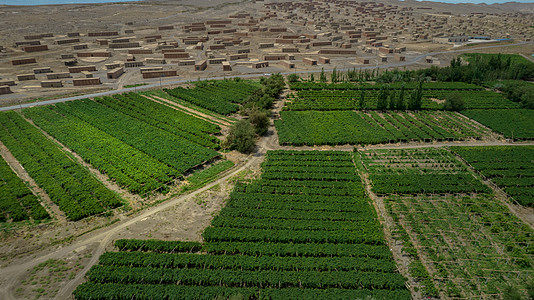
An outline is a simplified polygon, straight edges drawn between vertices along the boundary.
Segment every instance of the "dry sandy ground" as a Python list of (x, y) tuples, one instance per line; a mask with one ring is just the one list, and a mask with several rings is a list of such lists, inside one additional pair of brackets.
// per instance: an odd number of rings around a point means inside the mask
[[(0, 6), (0, 45), (8, 49), (0, 53), (0, 80), (16, 80), (16, 75), (33, 73), (35, 67), (50, 67), (53, 72), (64, 72), (68, 70), (60, 58), (63, 54), (75, 54), (81, 51), (110, 50), (105, 46), (101, 46), (96, 43), (97, 38), (90, 38), (85, 35), (89, 32), (104, 31), (118, 31), (121, 37), (132, 37), (141, 43), (141, 47), (155, 50), (158, 42), (147, 42), (142, 38), (149, 35), (163, 35), (161, 40), (176, 41), (185, 36), (206, 35), (206, 32), (184, 34), (181, 29), (182, 25), (213, 19), (223, 19), (234, 13), (243, 11), (252, 14), (257, 21), (265, 9), (264, 3), (285, 1), (281, 0), (258, 1), (250, 0), (148, 0), (139, 2), (123, 3), (55, 5), (39, 6)], [(71, 78), (63, 80), (64, 88), (40, 88), (40, 81), (46, 80), (45, 74), (36, 74), (36, 80), (18, 81), (16, 86), (10, 87), (15, 93), (0, 96), (0, 105), (5, 106), (26, 102), (56, 98), (113, 89), (120, 89), (126, 85), (142, 83), (158, 83), (160, 78), (143, 79), (138, 68), (126, 69), (126, 74), (115, 80), (107, 80), (105, 64), (123, 62), (127, 59), (127, 49), (112, 50), (112, 57), (102, 60), (78, 59), (78, 65), (96, 65), (97, 70), (92, 76), (101, 78), (102, 85), (82, 88), (73, 86)], [(320, 70), (323, 66), (310, 67), (302, 62), (302, 58), (307, 57), (318, 58), (317, 49), (305, 49), (299, 45), (295, 45), (302, 49), (295, 56), (296, 69), (287, 69), (277, 62), (271, 61), (269, 68), (259, 69), (251, 69), (248, 61), (233, 62), (233, 71), (223, 72), (220, 65), (210, 65), (204, 72), (193, 72), (191, 66), (177, 66), (173, 59), (168, 59), (166, 65), (156, 65), (177, 71), (177, 76), (170, 80), (180, 79), (193, 80), (225, 75), (229, 77), (243, 74), (284, 72), (296, 70), (301, 71)], [(534, 11), (534, 4), (523, 4), (492, 6), (465, 4), (453, 5), (428, 2), (385, 0), (376, 0), (388, 4), (414, 7), (416, 15), (437, 15), (417, 10), (417, 7), (434, 7), (433, 12), (447, 11), (453, 14), (476, 12), (501, 13), (505, 11)], [(223, 51), (211, 51), (213, 56), (219, 58), (236, 53), (236, 49), (251, 48), (250, 61), (263, 59), (263, 55), (269, 53), (280, 53), (285, 44), (278, 44), (273, 48), (259, 49), (258, 44), (262, 42), (271, 42), (279, 34), (256, 33), (252, 36), (243, 39), (250, 42), (250, 46), (230, 47)], [(342, 34), (342, 32), (326, 27), (320, 30), (312, 24), (303, 25), (283, 18), (282, 12), (280, 18), (261, 21), (259, 26), (278, 27), (288, 27), (289, 33), (325, 33)], [(428, 42), (420, 43), (411, 41), (410, 34), (404, 34), (394, 46), (405, 46), (409, 49), (406, 58), (407, 62), (417, 54), (453, 49), (448, 45), (439, 45)], [(14, 46), (15, 42), (24, 40), (24, 36), (42, 33), (53, 33), (54, 37), (38, 39), (48, 46), (48, 51), (26, 53)], [(331, 65), (325, 65), (324, 69), (362, 67), (355, 62), (354, 57), (331, 55)], [(88, 50), (72, 50), (72, 44), (56, 45), (56, 40), (66, 38), (68, 32), (80, 32), (80, 44), (87, 44)], [(185, 48), (194, 60), (198, 61), (209, 58), (208, 51), (194, 50), (194, 46), (184, 45), (179, 46)], [(36, 57), (37, 64), (12, 66), (10, 60), (25, 57)], [(379, 58), (375, 54), (367, 55), (360, 49), (364, 45), (363, 40), (351, 47), (358, 51), (358, 56), (371, 57), (371, 65)], [(154, 55), (136, 55), (136, 59), (141, 61), (148, 57), (161, 58), (161, 53), (155, 51)], [(425, 64), (415, 63), (405, 67), (409, 69), (428, 67)], [(157, 30), (158, 26), (175, 25), (175, 30)], [(205, 45), (205, 50), (214, 43), (213, 38), (223, 35), (214, 35)], [(241, 32), (246, 32), (248, 28), (234, 25), (242, 19), (231, 26)], [(448, 65), (449, 57), (440, 58), (442, 65)], [(533, 47), (524, 50), (525, 55), (531, 53)], [(73, 78), (82, 78), (83, 74), (73, 74)], [(382, 69), (387, 68), (386, 64), (378, 63)], [(133, 33), (125, 32), (133, 29)], [(395, 61), (391, 56), (390, 62)]]

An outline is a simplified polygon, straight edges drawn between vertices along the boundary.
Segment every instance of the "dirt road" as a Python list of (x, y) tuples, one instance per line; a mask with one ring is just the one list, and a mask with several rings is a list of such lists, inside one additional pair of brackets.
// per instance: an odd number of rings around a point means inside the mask
[(261, 140), (257, 151), (250, 156), (244, 164), (236, 167), (229, 173), (223, 177), (189, 194), (178, 197), (164, 202), (159, 205), (142, 212), (136, 216), (119, 222), (83, 236), (69, 245), (46, 254), (34, 258), (22, 264), (10, 265), (5, 268), (0, 270), (0, 282), (2, 282), (0, 289), (0, 299), (10, 300), (16, 299), (13, 289), (19, 282), (23, 280), (27, 271), (40, 263), (44, 262), (49, 259), (60, 258), (81, 247), (89, 245), (93, 243), (98, 243), (98, 246), (94, 252), (90, 261), (80, 273), (57, 293), (55, 299), (68, 299), (74, 290), (83, 280), (86, 273), (93, 265), (97, 263), (100, 256), (114, 239), (115, 235), (129, 226), (159, 212), (194, 198), (195, 196), (208, 190), (216, 185), (224, 182), (253, 165), (262, 161), (266, 151), (264, 146), (268, 137)]

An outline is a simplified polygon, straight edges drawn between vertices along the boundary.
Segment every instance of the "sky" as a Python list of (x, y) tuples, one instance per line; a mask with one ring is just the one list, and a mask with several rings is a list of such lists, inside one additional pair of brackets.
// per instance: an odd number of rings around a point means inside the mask
[(38, 5), (59, 4), (63, 4), (84, 3), (98, 3), (111, 2), (115, 2), (136, 1), (134, 0), (0, 0), (0, 6), (1, 4), (10, 5)]

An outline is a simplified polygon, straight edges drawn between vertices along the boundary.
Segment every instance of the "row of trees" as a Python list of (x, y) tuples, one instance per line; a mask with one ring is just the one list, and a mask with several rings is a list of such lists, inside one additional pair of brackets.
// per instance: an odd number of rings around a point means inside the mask
[[(339, 71), (335, 67), (330, 74), (330, 82), (334, 83), (343, 82), (363, 82), (372, 80), (379, 75), (380, 69), (364, 70), (359, 70), (355, 68), (346, 72)], [(296, 82), (300, 80), (305, 80), (296, 74), (294, 73), (287, 76), (288, 82)], [(325, 83), (329, 80), (323, 68), (320, 73), (318, 82)], [(310, 73), (308, 81), (311, 82), (316, 82), (314, 73)]]
[[(422, 88), (423, 82), (421, 81), (416, 89), (415, 89), (410, 93), (408, 98), (406, 100), (405, 97), (406, 92), (404, 86), (402, 86), (398, 95), (398, 97), (396, 90), (390, 90), (383, 86), (381, 88), (378, 95), (377, 110), (406, 110), (404, 109), (412, 110), (420, 110), (422, 106), (423, 89)], [(362, 93), (360, 97), (360, 108), (367, 108), (365, 100), (365, 90), (362, 90)]]
[(462, 63), (462, 59), (458, 57), (452, 60), (449, 66), (441, 68), (436, 66), (424, 69), (416, 70), (402, 70), (385, 71), (377, 75), (376, 82), (389, 83), (403, 81), (419, 81), (423, 79), (427, 79), (435, 81), (456, 82), (465, 82), (477, 84), (481, 84), (485, 81), (502, 80), (532, 80), (534, 77), (534, 64), (527, 61), (517, 60), (512, 60), (512, 55), (504, 56), (500, 54), (494, 55), (469, 54), (469, 63)]
[(279, 98), (280, 94), (285, 87), (285, 81), (283, 76), (279, 74), (275, 74), (267, 78), (261, 78), (262, 87), (255, 91), (243, 104), (239, 113), (249, 119), (243, 119), (237, 122), (231, 127), (227, 138), (224, 144), (225, 148), (232, 150), (237, 150), (243, 153), (249, 153), (253, 151), (255, 147), (255, 141), (256, 135), (261, 136), (267, 133), (270, 122), (269, 118), (271, 109), (274, 101)]
[(499, 90), (506, 94), (507, 98), (515, 102), (520, 102), (524, 108), (534, 109), (534, 84), (532, 83), (521, 81), (505, 81), (501, 83), (495, 84), (494, 88)]

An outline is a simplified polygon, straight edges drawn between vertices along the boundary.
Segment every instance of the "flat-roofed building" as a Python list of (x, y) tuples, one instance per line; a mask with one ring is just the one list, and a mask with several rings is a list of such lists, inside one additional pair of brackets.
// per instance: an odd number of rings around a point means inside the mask
[(96, 77), (97, 78), (87, 78), (73, 79), (73, 85), (76, 86), (83, 86), (96, 85), (100, 85), (101, 83), (101, 82), (100, 78)]
[(44, 88), (59, 88), (63, 87), (62, 81), (60, 80), (48, 80), (44, 81), (41, 81), (41, 87)]

